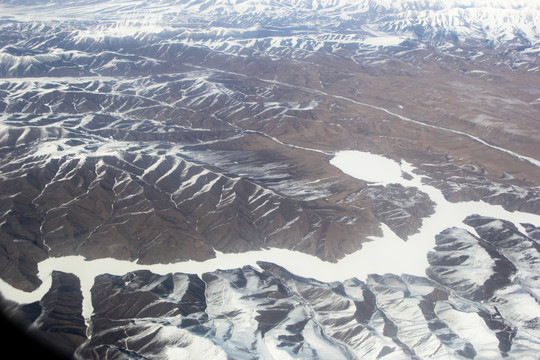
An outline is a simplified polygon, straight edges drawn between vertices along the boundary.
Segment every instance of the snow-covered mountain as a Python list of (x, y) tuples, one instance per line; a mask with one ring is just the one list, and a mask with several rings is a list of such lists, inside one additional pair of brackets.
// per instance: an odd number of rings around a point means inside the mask
[(170, 359), (189, 358), (242, 359), (327, 358), (362, 359), (535, 359), (540, 351), (540, 285), (537, 279), (540, 249), (540, 172), (538, 115), (540, 108), (540, 5), (537, 1), (467, 0), (332, 0), (54, 1), (0, 1), (0, 288), (3, 310), (26, 329), (67, 356), (82, 359)]
[[(195, 21), (204, 26), (229, 28), (236, 25), (236, 32), (249, 32), (253, 27), (282, 26), (298, 26), (300, 30), (312, 29), (317, 35), (321, 35), (321, 28), (332, 31), (356, 32), (362, 30), (371, 35), (379, 35), (376, 31), (402, 36), (415, 40), (429, 40), (434, 41), (475, 39), (497, 43), (512, 41), (523, 42), (523, 45), (538, 45), (539, 39), (538, 20), (540, 5), (535, 1), (526, 0), (498, 1), (488, 0), (482, 1), (460, 0), (449, 1), (431, 0), (362, 0), (358, 1), (342, 0), (319, 1), (295, 0), (282, 1), (264, 0), (173, 1), (169, 0), (151, 1), (112, 1), (75, 1), (68, 3), (51, 1), (31, 2), (32, 8), (20, 1), (4, 1), (2, 7), (4, 18), (14, 17), (25, 19), (75, 19), (82, 20), (105, 19), (113, 21), (117, 31), (124, 27), (128, 34), (131, 20), (134, 30), (142, 32), (169, 29), (186, 22)], [(100, 27), (108, 27), (106, 23)]]

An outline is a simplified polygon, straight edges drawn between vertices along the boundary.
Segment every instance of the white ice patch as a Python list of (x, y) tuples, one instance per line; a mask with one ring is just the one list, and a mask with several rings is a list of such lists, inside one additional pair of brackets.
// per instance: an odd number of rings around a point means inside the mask
[(391, 183), (400, 183), (402, 171), (398, 163), (382, 156), (365, 152), (353, 151), (340, 151), (334, 158), (330, 160), (330, 164), (335, 166), (344, 172), (356, 178), (371, 182), (374, 182), (383, 185), (387, 185)]

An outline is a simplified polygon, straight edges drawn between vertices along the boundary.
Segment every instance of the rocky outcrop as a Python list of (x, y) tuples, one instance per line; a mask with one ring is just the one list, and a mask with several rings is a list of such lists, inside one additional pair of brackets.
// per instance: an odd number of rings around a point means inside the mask
[[(21, 341), (24, 337), (24, 342), (35, 349), (27, 349), (45, 358), (52, 356), (59, 359), (72, 358), (74, 351), (87, 340), (86, 333), (87, 328), (82, 313), (82, 296), (79, 279), (72, 274), (55, 271), (52, 275), (52, 283), (50, 289), (39, 302), (23, 305), (10, 304), (6, 306), (6, 312), (13, 326), (20, 326), (20, 329), (15, 329), (16, 333), (14, 341)], [(24, 335), (20, 330), (25, 329)]]

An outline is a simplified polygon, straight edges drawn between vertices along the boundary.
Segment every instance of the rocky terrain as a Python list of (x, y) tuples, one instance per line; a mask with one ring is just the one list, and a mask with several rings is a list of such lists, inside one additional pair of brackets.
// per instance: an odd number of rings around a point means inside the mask
[[(70, 357), (83, 359), (274, 358), (436, 358), (455, 359), (532, 358), (540, 351), (538, 270), (540, 211), (540, 171), (538, 114), (540, 110), (540, 34), (534, 25), (540, 22), (540, 6), (524, 1), (479, 1), (467, 6), (464, 1), (224, 1), (93, 1), (56, 2), (0, 1), (0, 287), (6, 313), (36, 337)], [(426, 271), (359, 275), (329, 281), (275, 260), (237, 262), (196, 273), (182, 272), (183, 264), (207, 263), (226, 255), (286, 250), (337, 265), (391, 234), (402, 244), (434, 243), (425, 254)], [(86, 262), (108, 259), (138, 265), (133, 271), (98, 273), (89, 291), (78, 272), (53, 269), (51, 274), (40, 272), (40, 263), (82, 256)], [(343, 149), (371, 153), (391, 160), (401, 169), (391, 181), (377, 180), (385, 171), (380, 163), (353, 163), (364, 174), (355, 176), (331, 162)], [(429, 218), (441, 217), (446, 202), (463, 206), (458, 221), (424, 236)], [(41, 297), (27, 301), (10, 295), (12, 288)], [(160, 272), (152, 268), (159, 263), (179, 268)], [(358, 274), (371, 273), (365, 264), (358, 264)], [(472, 201), (485, 208), (469, 212)], [(383, 263), (389, 248), (376, 256)]]

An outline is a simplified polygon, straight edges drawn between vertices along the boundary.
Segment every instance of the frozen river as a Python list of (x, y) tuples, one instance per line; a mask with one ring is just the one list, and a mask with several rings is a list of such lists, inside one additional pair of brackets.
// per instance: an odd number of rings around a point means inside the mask
[[(470, 215), (475, 214), (509, 220), (520, 228), (520, 223), (540, 224), (540, 216), (532, 214), (506, 211), (500, 206), (496, 206), (483, 202), (469, 202), (451, 203), (446, 201), (440, 190), (421, 182), (421, 177), (415, 174), (413, 166), (403, 161), (399, 163), (381, 156), (359, 151), (343, 151), (337, 153), (329, 162), (345, 173), (360, 179), (383, 185), (398, 183), (404, 186), (415, 187), (426, 193), (436, 204), (435, 213), (424, 220), (419, 232), (413, 235), (405, 242), (392, 232), (386, 225), (382, 224), (383, 236), (365, 244), (361, 250), (347, 256), (336, 263), (325, 262), (316, 257), (295, 251), (283, 249), (270, 249), (237, 254), (218, 253), (216, 258), (201, 262), (191, 261), (166, 264), (144, 265), (110, 258), (88, 261), (81, 256), (70, 256), (47, 259), (38, 264), (39, 278), (44, 282), (38, 289), (30, 293), (19, 290), (0, 280), (0, 290), (7, 299), (20, 303), (29, 303), (40, 300), (49, 289), (52, 281), (51, 275), (54, 270), (74, 274), (80, 278), (83, 296), (83, 315), (88, 320), (92, 313), (90, 290), (93, 285), (95, 277), (101, 274), (123, 275), (129, 272), (146, 269), (158, 274), (166, 274), (175, 272), (201, 274), (219, 269), (230, 269), (250, 265), (258, 268), (257, 261), (272, 262), (285, 268), (294, 274), (327, 282), (344, 280), (355, 277), (363, 281), (370, 274), (382, 274), (389, 273), (425, 276), (425, 271), (428, 266), (427, 253), (432, 250), (435, 243), (435, 235), (450, 227), (462, 227), (475, 234), (475, 230), (463, 224), (463, 220)], [(410, 174), (411, 180), (403, 178), (402, 173)]]

